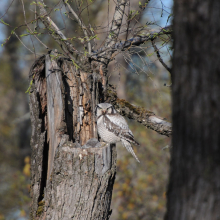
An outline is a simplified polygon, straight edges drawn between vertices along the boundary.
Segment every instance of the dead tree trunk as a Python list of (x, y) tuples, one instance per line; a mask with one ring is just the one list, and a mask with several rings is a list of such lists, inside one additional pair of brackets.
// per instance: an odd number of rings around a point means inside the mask
[(103, 144), (98, 141), (96, 126), (95, 107), (98, 103), (107, 101), (112, 103), (121, 114), (136, 120), (145, 126), (154, 130), (161, 134), (169, 136), (172, 132), (171, 124), (158, 117), (152, 112), (136, 106), (118, 98), (113, 86), (108, 85), (107, 74), (108, 63), (113, 59), (112, 55), (115, 51), (124, 50), (132, 45), (139, 45), (146, 41), (155, 39), (160, 35), (172, 33), (170, 28), (163, 28), (159, 32), (137, 37), (124, 42), (117, 42), (127, 0), (118, 0), (111, 28), (104, 47), (92, 53), (91, 45), (86, 28), (80, 19), (70, 6), (67, 1), (63, 1), (82, 28), (88, 43), (88, 54), (79, 53), (63, 34), (52, 20), (46, 10), (43, 0), (37, 0), (36, 4), (40, 11), (40, 18), (48, 32), (57, 42), (63, 50), (65, 55), (54, 52), (50, 52), (45, 56), (40, 57), (33, 65), (30, 72), (30, 105), (32, 129), (31, 146), (32, 150), (31, 167), (31, 194), (32, 198), (31, 219), (84, 219), (109, 219), (113, 185), (116, 173), (116, 152), (115, 145)]
[(219, 18), (220, 0), (197, 0), (195, 1), (175, 1), (174, 12), (174, 51), (172, 77), (173, 89), (173, 144), (171, 165), (170, 180), (168, 191), (168, 205), (165, 220), (216, 220), (220, 218), (220, 158), (220, 119), (219, 115), (220, 107), (220, 64), (219, 60), (220, 38), (218, 36), (220, 32)]
[(32, 137), (31, 141), (32, 151), (32, 162), (31, 166), (32, 172), (32, 218), (47, 219), (108, 219), (112, 194), (113, 185), (116, 172), (116, 155), (115, 146), (101, 146), (97, 139), (94, 113), (93, 115), (95, 105), (102, 99), (103, 94), (98, 85), (97, 77), (93, 74), (78, 70), (70, 61), (63, 59), (56, 60), (51, 58), (52, 53), (40, 58), (31, 69), (30, 76), (33, 81), (30, 96), (30, 103), (32, 127)]

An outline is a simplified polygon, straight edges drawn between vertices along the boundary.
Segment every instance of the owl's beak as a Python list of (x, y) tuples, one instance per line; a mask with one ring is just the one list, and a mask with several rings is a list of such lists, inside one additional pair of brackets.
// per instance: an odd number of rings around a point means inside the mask
[(102, 113), (103, 115), (106, 114), (106, 110), (102, 110)]

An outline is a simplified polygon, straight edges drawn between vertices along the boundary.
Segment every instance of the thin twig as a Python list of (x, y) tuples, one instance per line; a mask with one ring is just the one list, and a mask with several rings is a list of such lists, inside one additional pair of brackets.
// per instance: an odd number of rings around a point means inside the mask
[[(140, 22), (140, 18), (142, 15), (142, 13), (145, 9), (150, 1), (151, 0), (147, 0), (144, 4), (145, 5), (141, 6), (140, 10), (136, 10), (138, 11), (136, 12), (138, 16), (136, 18), (136, 14), (132, 19), (128, 17), (130, 17), (130, 11), (129, 11), (128, 15), (124, 14), (127, 16), (129, 22), (131, 22), (133, 20), (136, 22), (134, 23), (132, 29), (131, 27), (130, 33), (134, 32), (135, 26), (138, 24), (136, 23), (140, 23), (142, 27), (142, 24)], [(126, 39), (127, 41), (127, 38)]]
[[(129, 33), (129, 26), (131, 21), (129, 20), (127, 20), (127, 26), (126, 31), (126, 35), (125, 39), (127, 40)], [(129, 0), (127, 4), (128, 4), (128, 14), (130, 14), (130, 0)]]
[(120, 50), (123, 51), (127, 49), (129, 49), (133, 46), (138, 46), (150, 40), (153, 40), (162, 35), (169, 35), (172, 33), (172, 29), (171, 26), (166, 26), (168, 27), (161, 28), (161, 30), (152, 32), (145, 35), (139, 36), (134, 37), (129, 39), (125, 41), (121, 41), (116, 43), (111, 47), (103, 47), (96, 51), (92, 56), (92, 58), (96, 60), (103, 57), (105, 54), (111, 50), (111, 53), (113, 53)]
[[(23, 0), (20, 0), (22, 4), (24, 17), (25, 21), (25, 23), (28, 29), (32, 35), (34, 35), (35, 38), (47, 49), (49, 48), (34, 34), (33, 33), (32, 29), (30, 28), (28, 24), (26, 19), (26, 15), (25, 11), (24, 4)], [(35, 49), (32, 39), (31, 40), (33, 45), (34, 51), (35, 53)]]
[(153, 48), (154, 48), (155, 52), (157, 55), (158, 59), (161, 63), (166, 69), (167, 71), (171, 73), (171, 68), (168, 67), (165, 63), (161, 57), (158, 49), (154, 41), (155, 40), (151, 40)]
[(9, 5), (7, 9), (6, 8), (5, 12), (0, 18), (1, 19), (6, 15), (9, 9), (14, 1), (15, 0), (12, 0), (12, 1)]
[[(32, 35), (33, 32), (27, 23), (26, 16), (26, 14), (24, 6), (23, 0), (20, 0), (22, 4), (24, 17), (25, 23), (27, 27), (31, 33)], [(30, 38), (33, 46), (35, 57), (36, 60), (36, 53), (34, 44), (32, 39), (30, 35)]]
[(27, 47), (18, 36), (14, 31), (14, 34), (25, 48), (31, 52), (31, 53), (36, 54), (36, 53)]
[(49, 32), (49, 33), (60, 46), (62, 49), (66, 54), (76, 65), (80, 66), (80, 62), (82, 62), (77, 59), (79, 53), (70, 42), (68, 42), (66, 37), (65, 36), (60, 30), (57, 26), (52, 20), (47, 12), (45, 8), (46, 5), (45, 5), (43, 0), (37, 0), (37, 6), (39, 7), (40, 11), (40, 18), (42, 22), (45, 26)]
[(90, 43), (89, 38), (86, 26), (84, 24), (81, 19), (80, 19), (76, 13), (72, 8), (67, 2), (68, 1), (63, 0), (63, 3), (67, 6), (70, 11), (74, 16), (81, 27), (83, 31), (87, 41), (88, 41), (88, 53), (91, 54), (91, 41)]

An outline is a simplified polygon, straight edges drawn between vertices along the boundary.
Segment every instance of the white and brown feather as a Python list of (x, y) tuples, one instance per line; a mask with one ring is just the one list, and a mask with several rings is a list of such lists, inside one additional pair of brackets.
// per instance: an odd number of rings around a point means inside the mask
[(139, 143), (134, 140), (134, 137), (132, 131), (130, 130), (126, 121), (122, 116), (117, 113), (113, 114), (107, 114), (103, 116), (103, 122), (107, 130), (113, 133), (117, 136), (130, 142), (134, 144), (139, 145)]
[(107, 103), (101, 103), (97, 105), (95, 112), (97, 116), (97, 128), (99, 135), (103, 141), (110, 143), (116, 143), (121, 141), (124, 147), (135, 157), (138, 162), (140, 162), (135, 154), (131, 145), (131, 143), (136, 144), (134, 145), (139, 145), (139, 143), (134, 140), (134, 137), (132, 131), (130, 130), (126, 121), (120, 114), (118, 114), (111, 104)]

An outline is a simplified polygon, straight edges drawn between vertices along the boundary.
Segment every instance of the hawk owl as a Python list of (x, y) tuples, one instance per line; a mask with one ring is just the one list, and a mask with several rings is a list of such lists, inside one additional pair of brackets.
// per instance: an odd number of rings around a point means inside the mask
[(96, 106), (95, 112), (97, 119), (97, 127), (98, 133), (102, 140), (108, 143), (116, 143), (121, 141), (123, 145), (135, 158), (138, 162), (140, 162), (136, 155), (135, 154), (131, 145), (131, 143), (135, 144), (136, 145), (140, 145), (134, 139), (134, 137), (131, 131), (128, 126), (127, 122), (126, 121), (114, 108), (111, 104), (107, 103), (101, 103)]

